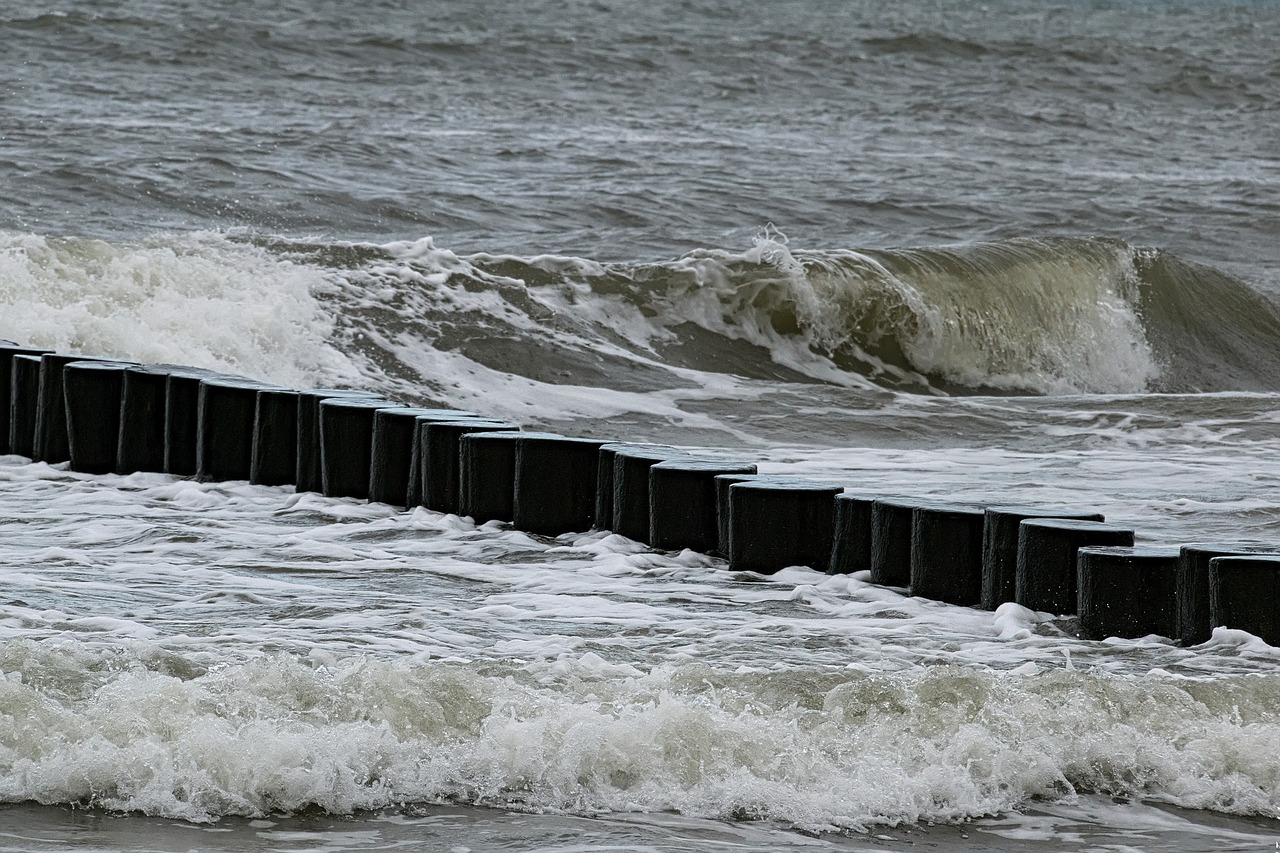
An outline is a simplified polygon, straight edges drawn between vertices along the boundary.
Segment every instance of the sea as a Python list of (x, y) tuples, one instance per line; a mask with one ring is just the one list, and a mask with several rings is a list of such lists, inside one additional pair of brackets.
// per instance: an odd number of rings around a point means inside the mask
[[(65, 351), (201, 366), (295, 387), (364, 387), (409, 404), (465, 409), (562, 434), (663, 444), (874, 494), (1096, 509), (1156, 546), (1215, 540), (1280, 547), (1280, 3), (1243, 0), (492, 0), (0, 0), (0, 338)], [(993, 612), (936, 603), (850, 576), (793, 567), (769, 576), (737, 572), (707, 553), (659, 551), (600, 529), (546, 539), (498, 523), (268, 487), (146, 474), (96, 476), (0, 456), (0, 851), (659, 851), (1106, 850), (1280, 850), (1280, 650), (1231, 628), (1192, 648), (1165, 637), (1079, 641), (1073, 618), (1006, 605)]]

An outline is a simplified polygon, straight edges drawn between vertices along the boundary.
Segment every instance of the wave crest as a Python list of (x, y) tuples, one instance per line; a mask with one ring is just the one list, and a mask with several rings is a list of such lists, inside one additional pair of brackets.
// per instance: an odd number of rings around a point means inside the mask
[(348, 358), (331, 345), (335, 324), (318, 300), (333, 288), (331, 271), (295, 263), (212, 231), (183, 235), (158, 235), (140, 244), (114, 244), (101, 240), (0, 232), (0, 335), (32, 345), (154, 362), (184, 363), (291, 384), (355, 381), (360, 374)]

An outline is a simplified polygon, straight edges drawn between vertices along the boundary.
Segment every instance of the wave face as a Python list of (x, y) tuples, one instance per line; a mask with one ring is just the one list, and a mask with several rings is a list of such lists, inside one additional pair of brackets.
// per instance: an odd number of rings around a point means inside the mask
[(458, 255), (427, 240), (383, 245), (302, 241), (204, 233), (126, 245), (10, 233), (0, 255), (0, 333), (24, 342), (157, 361), (183, 361), (293, 383), (364, 382), (416, 399), (425, 397), (465, 404), (500, 394), (514, 414), (557, 397), (560, 414), (575, 415), (572, 389), (587, 387), (601, 394), (684, 394), (708, 398), (759, 382), (945, 394), (1101, 394), (1159, 392), (1271, 391), (1280, 389), (1280, 310), (1267, 298), (1224, 272), (1112, 239), (1019, 239), (942, 248), (793, 251), (778, 234), (765, 234), (747, 251), (700, 250), (659, 263), (607, 263), (562, 256)]
[(700, 250), (666, 263), (603, 263), (567, 257), (458, 256), (427, 241), (379, 246), (269, 244), (275, 250), (326, 266), (343, 265), (344, 290), (333, 302), (341, 327), (379, 345), (365, 354), (385, 363), (385, 353), (456, 353), (487, 368), (555, 384), (594, 385), (623, 390), (677, 386), (695, 373), (937, 393), (1139, 393), (1149, 391), (1270, 391), (1278, 388), (1280, 310), (1266, 298), (1224, 272), (1110, 239), (1020, 239), (962, 246), (896, 250), (792, 251), (780, 235), (767, 233), (747, 252)]

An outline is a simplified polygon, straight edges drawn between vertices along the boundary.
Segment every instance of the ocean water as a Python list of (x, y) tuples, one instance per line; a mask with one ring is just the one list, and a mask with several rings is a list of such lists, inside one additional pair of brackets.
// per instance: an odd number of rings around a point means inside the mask
[[(1095, 507), (1151, 545), (1221, 540), (1280, 546), (1280, 6), (1263, 2), (670, 2), (378, 3), (115, 0), (1, 7), (0, 338), (65, 350), (215, 368), (298, 387), (349, 385), (584, 436), (663, 442), (875, 493)], [(1165, 637), (1077, 641), (1073, 619), (1007, 605), (992, 613), (942, 604), (797, 566), (770, 577), (732, 572), (707, 554), (660, 552), (600, 530), (548, 539), (469, 519), (238, 483), (197, 483), (161, 475), (90, 476), (8, 455), (0, 472), (0, 850), (510, 850), (1269, 849), (1280, 837), (1280, 651), (1233, 629), (1188, 649)]]

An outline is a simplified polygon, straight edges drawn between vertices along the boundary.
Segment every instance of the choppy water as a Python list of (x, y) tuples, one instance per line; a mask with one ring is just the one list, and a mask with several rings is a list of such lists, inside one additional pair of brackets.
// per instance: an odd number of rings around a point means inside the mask
[[(706, 3), (343, 4), (328, 2), (185, 4), (122, 0), (0, 11), (7, 83), (0, 104), (0, 337), (68, 350), (220, 368), (295, 386), (343, 384), (582, 434), (689, 445), (884, 493), (1094, 506), (1155, 544), (1217, 539), (1280, 543), (1280, 159), (1280, 7), (1265, 3)], [(157, 475), (90, 477), (9, 456), (0, 461), (0, 800), (0, 830), (0, 846), (134, 850), (152, 833), (215, 849), (375, 849), (432, 842), (476, 849), (570, 849), (580, 836), (621, 849), (739, 850), (908, 844), (1256, 849), (1280, 835), (1278, 651), (1230, 630), (1191, 650), (1161, 638), (1088, 644), (1071, 638), (1071, 621), (1008, 607), (994, 614), (934, 604), (852, 579), (793, 568), (771, 578), (735, 574), (705, 555), (658, 553), (603, 532), (540, 540), (498, 525), (238, 484), (198, 484)]]

